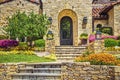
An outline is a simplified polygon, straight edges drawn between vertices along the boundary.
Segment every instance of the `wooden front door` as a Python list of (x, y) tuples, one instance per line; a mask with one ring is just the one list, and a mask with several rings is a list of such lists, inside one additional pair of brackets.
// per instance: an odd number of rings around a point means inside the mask
[(62, 18), (60, 22), (60, 45), (73, 45), (73, 23), (71, 18), (67, 16), (66, 16)]

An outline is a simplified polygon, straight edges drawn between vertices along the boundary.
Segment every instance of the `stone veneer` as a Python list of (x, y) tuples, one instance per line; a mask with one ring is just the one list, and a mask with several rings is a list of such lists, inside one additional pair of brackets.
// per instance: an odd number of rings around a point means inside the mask
[[(51, 42), (55, 42), (53, 43), (55, 44), (50, 47), (60, 46), (60, 21), (62, 17), (67, 16), (71, 17), (71, 18), (73, 21), (73, 46), (78, 46), (79, 42), (78, 44), (80, 34), (84, 32), (88, 33), (88, 34), (92, 33), (92, 0), (85, 0), (87, 1), (81, 0), (43, 0), (43, 13), (47, 14), (48, 17), (52, 17), (53, 21), (52, 25), (51, 26), (51, 30), (53, 31), (54, 35), (54, 40)], [(83, 18), (86, 17), (88, 18), (88, 21), (86, 25), (86, 29), (81, 28), (83, 27)], [(46, 47), (48, 47), (51, 45), (46, 45)]]
[(112, 66), (100, 65), (90, 65), (90, 64), (86, 62), (86, 63), (84, 62), (82, 63), (67, 63), (63, 64), (62, 69), (63, 67), (62, 74), (62, 80), (120, 80), (120, 67), (116, 66)]
[[(27, 14), (28, 13), (32, 11), (36, 13), (37, 15), (39, 12), (39, 5), (37, 3), (33, 3), (26, 0), (14, 0), (9, 2), (1, 4), (0, 5), (0, 27), (2, 27), (6, 25), (7, 25), (7, 20), (5, 19), (9, 16), (11, 16), (17, 12), (15, 11), (19, 11), (24, 12), (24, 10)], [(0, 34), (2, 34), (1, 31)]]
[(11, 63), (2, 63), (4, 64), (0, 64), (0, 80), (12, 80), (10, 75), (16, 73), (18, 71), (19, 67), (23, 67), (24, 69), (25, 65), (20, 65), (16, 63), (17, 64), (13, 63), (15, 64)]
[[(88, 62), (63, 62), (65, 63), (60, 63), (62, 64), (61, 68), (62, 72), (61, 70), (62, 75), (61, 76), (61, 80), (120, 80), (120, 68), (119, 66), (115, 66), (99, 65), (90, 65), (90, 63)], [(8, 63), (10, 64), (6, 63), (8, 64), (3, 63), (5, 64), (0, 64), (0, 80), (12, 80), (10, 75), (15, 73), (17, 72), (19, 68), (25, 68), (25, 64), (16, 64), (12, 63), (14, 64), (10, 63), (12, 64)]]
[(114, 35), (115, 35), (119, 36), (120, 34), (120, 4), (116, 5), (114, 7)]

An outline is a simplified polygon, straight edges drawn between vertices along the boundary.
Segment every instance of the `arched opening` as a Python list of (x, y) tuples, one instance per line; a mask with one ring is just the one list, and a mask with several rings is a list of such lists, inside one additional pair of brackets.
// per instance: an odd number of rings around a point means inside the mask
[(71, 18), (67, 16), (66, 16), (62, 18), (60, 22), (60, 45), (73, 45), (73, 23)]
[(97, 24), (96, 29), (97, 31), (101, 31), (102, 27), (102, 24)]
[[(58, 20), (59, 30), (59, 34), (60, 38), (59, 36), (59, 43), (60, 41), (59, 45), (68, 45), (78, 46), (78, 19), (76, 14), (73, 10), (67, 9), (65, 9), (61, 11), (58, 16)], [(69, 31), (71, 32), (70, 35), (68, 31), (66, 34), (66, 31), (62, 33), (61, 33), (63, 29), (60, 27), (64, 24), (61, 23), (64, 23), (65, 22), (69, 23)], [(64, 39), (61, 39), (66, 37), (66, 39), (68, 34), (69, 36), (69, 43), (64, 44), (63, 42), (63, 44), (60, 42)], [(67, 40), (66, 41), (67, 43)]]

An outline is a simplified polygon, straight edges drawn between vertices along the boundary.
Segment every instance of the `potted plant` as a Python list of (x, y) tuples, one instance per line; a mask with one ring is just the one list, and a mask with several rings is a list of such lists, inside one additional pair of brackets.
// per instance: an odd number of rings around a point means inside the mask
[(88, 34), (86, 33), (82, 33), (80, 36), (81, 44), (83, 45), (87, 44)]

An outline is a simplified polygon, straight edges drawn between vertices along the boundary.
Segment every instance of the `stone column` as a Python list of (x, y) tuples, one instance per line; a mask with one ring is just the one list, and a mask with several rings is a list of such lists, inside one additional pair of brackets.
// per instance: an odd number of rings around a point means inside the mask
[(99, 53), (104, 52), (104, 40), (95, 40), (94, 45), (94, 51), (95, 53)]
[(55, 53), (55, 40), (54, 39), (52, 40), (48, 40), (44, 41), (46, 42), (45, 45), (46, 43), (45, 47), (45, 51), (52, 53)]

